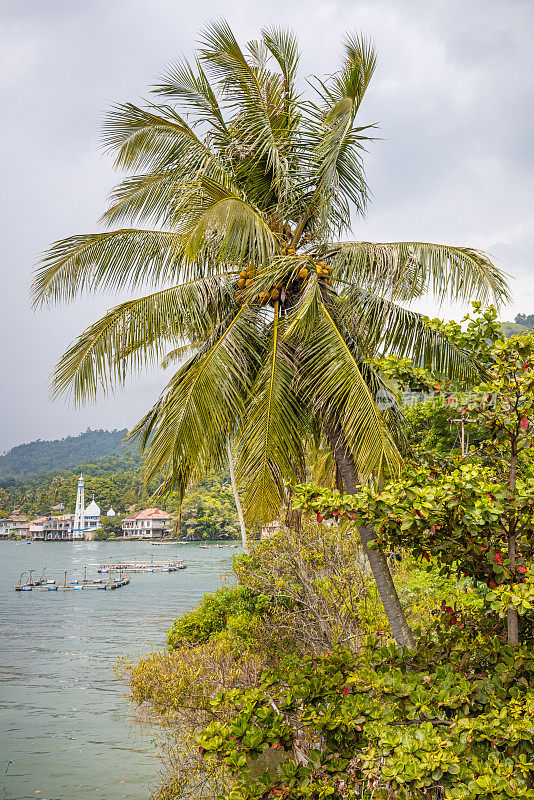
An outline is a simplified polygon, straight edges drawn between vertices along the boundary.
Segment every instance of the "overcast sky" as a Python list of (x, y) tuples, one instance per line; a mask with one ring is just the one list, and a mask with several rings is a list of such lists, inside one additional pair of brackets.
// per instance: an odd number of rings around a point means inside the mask
[[(372, 145), (366, 168), (374, 200), (367, 219), (358, 224), (354, 238), (381, 241), (414, 239), (472, 246), (486, 250), (513, 278), (514, 305), (502, 311), (502, 319), (511, 319), (518, 311), (534, 313), (532, 200), (533, 170), (534, 1), (530, 0), (357, 0), (323, 2), (319, 0), (234, 0), (224, 5), (209, 0), (0, 0), (0, 63), (2, 190), (0, 194), (2, 299), (0, 451), (22, 442), (75, 434), (88, 427), (130, 427), (156, 397), (163, 381), (157, 373), (131, 384), (126, 392), (78, 411), (48, 399), (48, 378), (53, 364), (76, 334), (117, 300), (109, 296), (33, 313), (27, 301), (31, 272), (39, 253), (56, 238), (94, 230), (116, 176), (109, 158), (98, 147), (101, 114), (114, 100), (140, 102), (167, 63), (181, 53), (191, 56), (199, 27), (223, 12), (241, 40), (254, 37), (261, 26), (275, 23), (290, 27), (300, 36), (303, 74), (332, 72), (336, 68), (343, 31), (356, 28), (373, 39), (378, 51), (378, 67), (361, 113), (362, 121), (379, 122), (381, 140)], [(419, 308), (438, 312), (431, 301)], [(445, 309), (457, 318), (464, 309)]]

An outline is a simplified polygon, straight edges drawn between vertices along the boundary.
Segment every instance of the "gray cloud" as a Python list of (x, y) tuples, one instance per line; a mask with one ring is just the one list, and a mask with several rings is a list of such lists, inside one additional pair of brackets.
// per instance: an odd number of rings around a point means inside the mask
[[(518, 311), (534, 312), (531, 255), (534, 239), (531, 215), (534, 68), (531, 43), (534, 7), (529, 0), (368, 0), (259, 1), (251, 12), (251, 3), (238, 0), (223, 11), (241, 40), (253, 37), (263, 24), (279, 23), (298, 32), (303, 53), (302, 74), (329, 72), (336, 68), (341, 36), (346, 29), (361, 29), (376, 42), (380, 64), (362, 111), (362, 119), (380, 122), (380, 139), (371, 146), (367, 166), (374, 202), (366, 220), (358, 222), (354, 236), (374, 240), (415, 239), (467, 244), (489, 251), (514, 278), (515, 305), (502, 312), (509, 319)], [(131, 425), (156, 397), (163, 378), (156, 373), (131, 384), (125, 393), (78, 411), (48, 401), (47, 379), (54, 362), (80, 330), (114, 302), (115, 298), (92, 298), (61, 308), (31, 313), (28, 296), (31, 269), (40, 251), (56, 238), (93, 229), (115, 179), (110, 160), (98, 148), (98, 126), (103, 110), (115, 100), (141, 100), (168, 61), (182, 53), (192, 53), (199, 27), (222, 11), (214, 0), (88, 0), (3, 0), (0, 4), (0, 96), (4, 121), (0, 131), (3, 159), (0, 211), (3, 227), (1, 265), (3, 286), (1, 372), (3, 377), (0, 449), (28, 439), (61, 436), (92, 426), (121, 427)], [(432, 300), (418, 306), (433, 313), (438, 312)], [(442, 313), (459, 315), (463, 309), (445, 308)]]

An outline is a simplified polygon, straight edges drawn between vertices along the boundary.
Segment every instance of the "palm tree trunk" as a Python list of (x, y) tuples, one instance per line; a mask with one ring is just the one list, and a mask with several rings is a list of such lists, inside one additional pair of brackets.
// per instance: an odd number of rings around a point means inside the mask
[(227, 443), (227, 453), (230, 477), (233, 494), (241, 531), (242, 545), (245, 551), (248, 552), (248, 544), (247, 535), (241, 503), (238, 492), (235, 476), (233, 457), (230, 440), (228, 438)]
[[(373, 527), (359, 527), (359, 534), (365, 554), (369, 562), (385, 612), (395, 639), (398, 644), (411, 650), (415, 649), (415, 642), (397, 593), (385, 555), (381, 549), (377, 547), (371, 549), (368, 544), (376, 537)], [(356, 466), (352, 455), (348, 449), (341, 429), (332, 430), (329, 425), (323, 423), (324, 429), (333, 451), (339, 473), (343, 480), (346, 494), (355, 494), (359, 488)]]

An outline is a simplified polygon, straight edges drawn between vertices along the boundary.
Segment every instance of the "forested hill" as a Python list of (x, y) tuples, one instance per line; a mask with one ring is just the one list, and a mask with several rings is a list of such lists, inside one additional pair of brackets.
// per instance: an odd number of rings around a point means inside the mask
[(0, 481), (12, 478), (18, 479), (31, 478), (46, 473), (55, 472), (113, 456), (121, 456), (125, 450), (122, 441), (127, 433), (127, 429), (109, 431), (88, 429), (78, 436), (71, 436), (58, 440), (47, 441), (39, 440), (16, 446), (0, 457)]

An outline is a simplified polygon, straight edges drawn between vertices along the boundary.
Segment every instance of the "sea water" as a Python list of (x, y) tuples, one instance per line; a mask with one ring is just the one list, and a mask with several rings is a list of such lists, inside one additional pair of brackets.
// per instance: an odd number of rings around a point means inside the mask
[[(114, 672), (118, 656), (134, 657), (165, 645), (165, 634), (175, 617), (197, 604), (204, 593), (231, 581), (231, 559), (240, 549), (201, 549), (198, 544), (153, 546), (148, 542), (60, 542), (32, 543), (0, 542), (0, 800), (121, 800), (145, 800), (158, 782), (157, 728), (139, 720), (127, 701), (126, 689)], [(47, 578), (82, 577), (87, 566), (87, 577), (97, 577), (94, 565), (112, 558), (155, 560), (184, 559), (189, 566), (184, 570), (168, 573), (133, 574), (129, 585), (114, 591), (47, 591), (15, 592), (13, 588), (22, 572), (34, 569), (34, 581), (47, 566)]]

